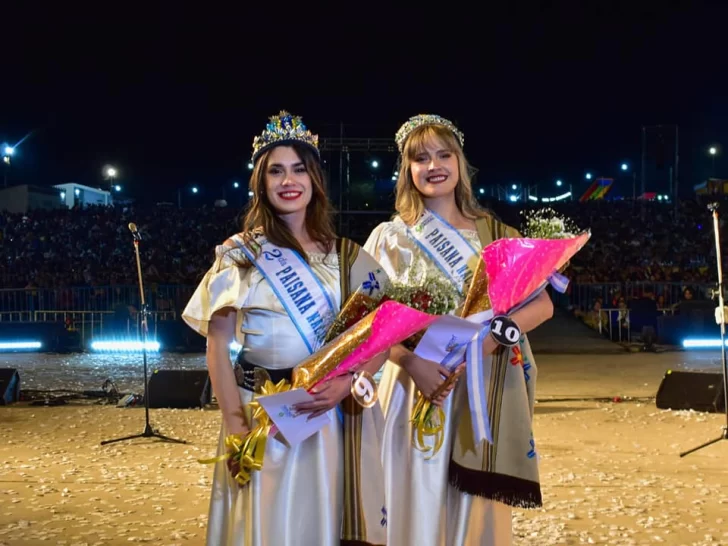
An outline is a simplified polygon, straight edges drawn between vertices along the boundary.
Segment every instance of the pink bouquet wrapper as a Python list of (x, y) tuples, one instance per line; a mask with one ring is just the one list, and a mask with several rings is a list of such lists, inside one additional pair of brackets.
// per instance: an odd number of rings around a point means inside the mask
[[(492, 313), (491, 317), (508, 313), (524, 306), (541, 292), (549, 282), (559, 291), (565, 291), (569, 281), (557, 272), (588, 242), (590, 234), (586, 232), (576, 237), (565, 239), (536, 239), (522, 238), (500, 239), (487, 246), (482, 253), (483, 263), (479, 264), (479, 271), (484, 271), (484, 275), (476, 277), (473, 282), (487, 282), (487, 291)], [(466, 354), (466, 378), (471, 417), (475, 441), (479, 443), (483, 441), (493, 442), (489, 411), (488, 392), (490, 373), (490, 359), (485, 360), (481, 349), (484, 338), (490, 330), (490, 318), (483, 323), (483, 328), (475, 339), (469, 343)], [(476, 291), (483, 286), (475, 285)]]
[[(381, 304), (373, 311), (303, 361), (294, 369), (291, 384), (291, 389), (302, 388), (309, 391), (321, 383), (356, 370), (359, 366), (432, 324), (439, 316), (427, 314), (395, 301), (389, 300)], [(274, 423), (270, 430), (270, 434), (277, 434), (278, 428)]]
[(400, 303), (390, 300), (385, 302), (354, 326), (350, 328), (331, 343), (336, 343), (338, 339), (346, 336), (366, 321), (373, 315), (368, 337), (351, 351), (349, 355), (337, 366), (324, 377), (322, 381), (326, 381), (355, 370), (358, 366), (393, 347), (418, 332), (430, 326), (439, 317), (419, 311)]
[(486, 247), (482, 253), (488, 280), (488, 292), (492, 307), (495, 315), (506, 313), (521, 304), (551, 281), (555, 288), (560, 289), (557, 285), (564, 282), (565, 278), (556, 273), (586, 244), (590, 237), (590, 232), (585, 232), (575, 237), (564, 239), (534, 239), (524, 238), (502, 239), (495, 241)]

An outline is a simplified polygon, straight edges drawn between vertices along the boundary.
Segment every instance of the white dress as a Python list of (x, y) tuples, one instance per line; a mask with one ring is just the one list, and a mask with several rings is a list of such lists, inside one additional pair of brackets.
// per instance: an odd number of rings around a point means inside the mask
[[(262, 471), (253, 473), (251, 482), (243, 488), (233, 481), (225, 462), (216, 463), (215, 468), (207, 531), (207, 545), (212, 546), (339, 546), (342, 521), (343, 483), (343, 435), (337, 410), (329, 411), (330, 423), (319, 432), (292, 448), (273, 437), (268, 438)], [(202, 334), (207, 335), (207, 325), (212, 314), (226, 306), (238, 309), (237, 341), (242, 345), (246, 362), (273, 369), (292, 368), (309, 354), (300, 336), (280, 302), (256, 267), (239, 268), (235, 264), (235, 260), (245, 261), (241, 250), (218, 246), (216, 250), (217, 259), (187, 305), (182, 317), (187, 324)], [(311, 253), (309, 259), (313, 270), (321, 281), (336, 297), (336, 309), (340, 307), (339, 265), (336, 252), (327, 255)], [(239, 388), (241, 401), (246, 404), (253, 398), (252, 392)], [(217, 454), (225, 453), (223, 440), (227, 434), (223, 424)]]
[[(385, 487), (388, 509), (387, 544), (393, 546), (509, 546), (512, 538), (511, 506), (464, 493), (451, 486), (448, 481), (448, 471), (454, 434), (459, 415), (466, 407), (467, 389), (464, 381), (460, 381), (443, 406), (445, 415), (444, 442), (439, 452), (431, 460), (425, 460), (429, 455), (418, 450), (413, 446), (410, 418), (417, 394), (417, 387), (409, 375), (399, 366), (391, 362), (386, 362), (379, 386), (379, 397), (385, 416), (385, 426), (382, 448), (382, 462), (385, 474)], [(408, 235), (403, 221), (397, 217), (394, 221), (381, 224), (373, 231), (364, 247), (379, 263), (394, 282), (418, 285), (427, 275), (441, 275), (440, 271)], [(477, 233), (473, 230), (458, 230), (476, 248), (482, 248)]]

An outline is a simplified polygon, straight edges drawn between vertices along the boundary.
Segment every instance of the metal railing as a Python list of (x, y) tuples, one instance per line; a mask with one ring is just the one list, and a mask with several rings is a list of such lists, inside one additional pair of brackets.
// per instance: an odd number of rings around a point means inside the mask
[[(140, 308), (139, 288), (134, 285), (120, 285), (116, 286), (9, 289), (0, 289), (0, 313), (15, 312), (30, 312), (52, 310), (81, 311), (112, 311), (124, 307)], [(145, 298), (150, 311), (169, 312), (178, 312), (184, 309), (196, 286), (186, 285), (153, 285), (145, 288)]]
[(715, 284), (700, 283), (696, 284), (681, 282), (606, 282), (604, 283), (574, 283), (569, 288), (568, 297), (554, 295), (554, 302), (562, 307), (569, 306), (585, 311), (592, 308), (595, 302), (600, 299), (605, 307), (612, 306), (615, 299), (624, 298), (629, 305), (629, 300), (638, 298), (647, 292), (651, 293), (658, 302), (659, 308), (668, 308), (682, 301), (684, 288), (689, 288), (695, 299), (711, 299)]
[[(46, 310), (48, 311), (20, 312), (0, 312), (0, 322), (22, 322), (26, 323), (41, 322), (54, 322), (63, 324), (68, 331), (78, 331), (83, 346), (95, 338), (110, 335), (127, 338), (137, 339), (141, 338), (141, 314), (139, 313), (122, 321), (115, 320), (114, 311), (83, 311), (61, 310)], [(155, 311), (149, 313), (148, 325), (150, 336), (156, 339), (158, 322), (168, 320), (176, 320), (177, 314), (173, 311)]]
[(601, 309), (598, 322), (598, 330), (600, 334), (605, 335), (614, 341), (627, 342), (631, 342), (631, 333), (629, 317), (629, 309)]
[[(596, 321), (583, 320), (589, 327), (594, 327), (598, 332), (613, 341), (622, 342), (631, 342), (633, 337), (630, 318), (630, 310), (625, 308), (602, 308)], [(657, 311), (663, 315), (673, 315), (675, 311), (671, 308), (662, 308)], [(641, 332), (633, 332), (637, 336), (641, 335)]]
[(5, 322), (30, 322), (34, 320), (34, 313), (31, 311), (0, 311), (0, 323)]

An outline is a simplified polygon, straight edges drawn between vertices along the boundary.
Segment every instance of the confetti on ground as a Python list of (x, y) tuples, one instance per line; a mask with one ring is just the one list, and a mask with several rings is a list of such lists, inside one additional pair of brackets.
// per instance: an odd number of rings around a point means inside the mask
[[(627, 546), (648, 544), (712, 546), (728, 545), (728, 443), (718, 444), (682, 459), (677, 454), (718, 435), (726, 419), (720, 415), (656, 409), (653, 401), (629, 399), (654, 395), (666, 367), (679, 368), (680, 352), (660, 355), (544, 356), (539, 358), (539, 403), (536, 407), (535, 428), (545, 506), (537, 511), (514, 510), (514, 545), (533, 546), (597, 544)], [(212, 469), (195, 461), (212, 454), (219, 433), (220, 415), (216, 410), (151, 410), (152, 425), (165, 435), (190, 441), (186, 446), (146, 438), (102, 446), (100, 441), (143, 431), (144, 413), (142, 408), (121, 409), (111, 406), (74, 402), (62, 406), (42, 407), (19, 404), (0, 408), (0, 521), (0, 546), (139, 544), (201, 546), (204, 542)], [(133, 359), (118, 365), (67, 355), (34, 355), (25, 368), (19, 360), (0, 365), (20, 368), (22, 388), (96, 389), (113, 372), (114, 379), (129, 389), (138, 388), (140, 367)], [(203, 366), (201, 355), (168, 355), (155, 364), (191, 368)], [(611, 398), (618, 395), (623, 402), (576, 401), (565, 398)]]

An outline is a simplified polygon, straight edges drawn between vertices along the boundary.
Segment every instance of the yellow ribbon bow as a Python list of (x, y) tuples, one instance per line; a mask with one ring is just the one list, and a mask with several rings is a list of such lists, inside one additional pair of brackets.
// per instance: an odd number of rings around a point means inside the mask
[(271, 380), (266, 380), (255, 397), (248, 405), (252, 412), (252, 420), (257, 424), (243, 438), (238, 434), (232, 434), (227, 436), (224, 441), (227, 453), (210, 459), (197, 460), (202, 464), (212, 464), (229, 459), (239, 463), (239, 471), (234, 477), (235, 481), (242, 486), (250, 482), (252, 471), (258, 471), (262, 470), (267, 438), (273, 423), (257, 399), (258, 397), (282, 393), (290, 390), (291, 384), (283, 378), (275, 385)]
[[(415, 448), (423, 452), (431, 452), (430, 456), (425, 459), (428, 460), (435, 456), (442, 446), (444, 441), (444, 433), (445, 415), (443, 410), (435, 405), (424, 396), (422, 392), (418, 392), (417, 399), (411, 415), (411, 422), (414, 426), (413, 435), (413, 443)], [(431, 398), (436, 399), (457, 380), (464, 370), (461, 369), (451, 374), (446, 379), (432, 394)], [(425, 443), (425, 437), (434, 437), (435, 441), (435, 446), (427, 446)]]

